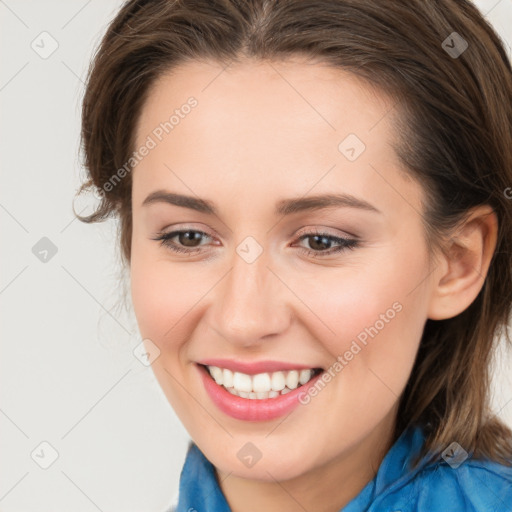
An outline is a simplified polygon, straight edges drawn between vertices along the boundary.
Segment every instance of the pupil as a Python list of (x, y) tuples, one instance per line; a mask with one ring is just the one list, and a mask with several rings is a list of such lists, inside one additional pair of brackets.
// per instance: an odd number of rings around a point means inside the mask
[(321, 235), (316, 235), (312, 237), (314, 241), (315, 242), (309, 244), (314, 249), (327, 249), (330, 244), (330, 240), (326, 237)]
[[(201, 235), (199, 232), (191, 231), (186, 231), (188, 232), (180, 233), (179, 235), (179, 239), (180, 243), (186, 246), (194, 246), (194, 241), (199, 240), (200, 242)], [(189, 242), (193, 242), (190, 245)]]

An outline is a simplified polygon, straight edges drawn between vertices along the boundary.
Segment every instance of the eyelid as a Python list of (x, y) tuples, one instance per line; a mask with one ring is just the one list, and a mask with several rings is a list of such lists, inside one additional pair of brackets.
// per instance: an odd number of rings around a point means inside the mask
[(161, 229), (156, 231), (156, 235), (168, 234), (174, 232), (187, 231), (191, 231), (203, 233), (211, 238), (216, 238), (216, 236), (206, 228), (201, 227), (197, 227), (192, 224), (188, 224), (184, 223), (185, 224), (168, 225)]
[(348, 232), (339, 230), (331, 231), (335, 228), (328, 228), (310, 227), (306, 226), (306, 227), (300, 229), (295, 236), (299, 237), (305, 234), (313, 234), (330, 236), (338, 238), (359, 240), (361, 239), (358, 236)]

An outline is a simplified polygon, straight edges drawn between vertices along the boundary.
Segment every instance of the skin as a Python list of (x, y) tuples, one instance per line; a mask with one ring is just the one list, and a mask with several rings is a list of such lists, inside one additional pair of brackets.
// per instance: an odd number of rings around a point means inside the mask
[[(284, 62), (240, 62), (225, 68), (214, 62), (189, 62), (161, 77), (150, 92), (137, 126), (136, 147), (142, 145), (150, 133), (193, 95), (199, 103), (133, 170), (133, 231), (130, 268), (132, 300), (141, 335), (161, 351), (151, 366), (168, 400), (199, 448), (216, 468), (221, 488), (234, 512), (298, 510), (337, 511), (353, 499), (373, 477), (390, 445), (399, 399), (409, 377), (426, 319), (451, 318), (468, 307), (480, 290), (496, 243), (496, 217), (488, 207), (477, 208), (434, 260), (429, 260), (421, 218), (423, 193), (419, 184), (406, 176), (392, 148), (395, 135), (391, 123), (393, 101), (346, 72), (298, 59)], [(397, 301), (402, 308), (308, 405), (301, 405), (286, 417), (264, 422), (246, 422), (226, 416), (210, 401), (193, 362), (216, 356), (244, 360), (282, 360), (325, 369), (348, 350), (357, 335), (373, 324)], [(282, 216), (273, 212), (279, 199), (345, 192), (372, 204), (380, 213), (340, 206)], [(150, 192), (162, 189), (211, 201), (219, 211), (215, 216), (163, 202), (141, 205)], [(307, 255), (307, 249), (322, 253), (312, 238), (299, 237), (316, 229), (331, 235), (359, 239), (359, 246), (329, 255)], [(205, 231), (207, 235), (188, 246), (174, 236), (174, 244), (199, 251), (190, 255), (174, 252), (153, 238), (176, 229)], [(366, 144), (366, 150), (351, 163), (337, 147), (351, 132)], [(236, 247), (250, 235), (264, 251), (250, 264), (237, 253)], [(245, 467), (236, 454), (249, 441), (263, 454), (254, 467)]]

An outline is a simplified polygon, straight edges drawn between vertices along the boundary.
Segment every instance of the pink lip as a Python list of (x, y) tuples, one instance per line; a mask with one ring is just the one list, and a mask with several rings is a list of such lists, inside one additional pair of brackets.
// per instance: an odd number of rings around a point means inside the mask
[(247, 421), (268, 421), (289, 413), (300, 404), (299, 397), (302, 393), (306, 393), (310, 387), (314, 386), (317, 380), (322, 374), (320, 373), (314, 377), (307, 383), (284, 395), (281, 395), (275, 398), (263, 399), (246, 399), (229, 393), (224, 387), (217, 384), (210, 375), (207, 369), (201, 365), (196, 365), (200, 373), (206, 391), (215, 405), (224, 413), (234, 418)]
[(234, 372), (236, 371), (247, 374), (252, 375), (260, 373), (291, 370), (310, 369), (315, 367), (300, 364), (270, 360), (264, 361), (246, 362), (226, 359), (214, 358), (197, 361), (197, 363), (207, 366), (216, 366), (224, 369), (228, 369)]

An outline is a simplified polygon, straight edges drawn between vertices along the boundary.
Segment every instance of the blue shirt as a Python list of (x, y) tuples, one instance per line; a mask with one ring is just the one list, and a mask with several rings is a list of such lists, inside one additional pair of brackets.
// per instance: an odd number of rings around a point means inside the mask
[[(426, 464), (426, 458), (421, 461), (417, 468), (411, 471), (408, 464), (424, 443), (424, 433), (420, 426), (414, 426), (404, 431), (384, 457), (375, 476), (340, 512), (512, 512), (512, 468), (487, 460), (478, 460), (468, 457), (458, 466), (456, 462), (449, 464), (443, 459)], [(214, 467), (206, 458), (195, 444), (190, 442), (180, 479), (178, 504), (176, 508), (172, 507), (168, 512), (231, 512), (228, 504), (218, 484)]]

